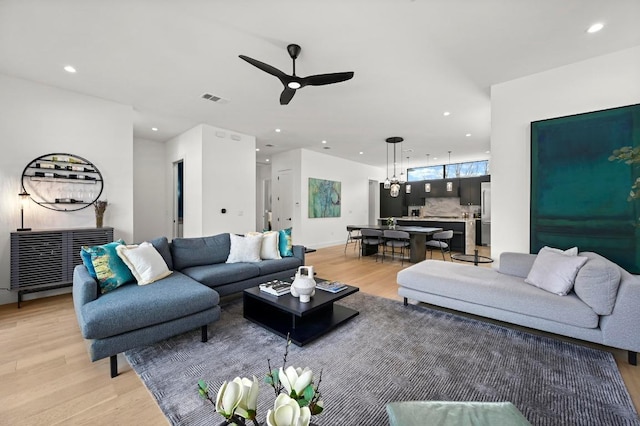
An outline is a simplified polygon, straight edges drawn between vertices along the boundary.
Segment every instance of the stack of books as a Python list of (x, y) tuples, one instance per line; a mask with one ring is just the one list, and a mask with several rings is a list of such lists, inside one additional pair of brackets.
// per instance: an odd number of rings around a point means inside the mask
[(339, 282), (331, 281), (321, 281), (316, 284), (316, 288), (333, 293), (337, 293), (347, 288), (347, 285)]
[(283, 281), (277, 280), (273, 280), (259, 285), (259, 290), (272, 295), (279, 296), (290, 293), (291, 283)]

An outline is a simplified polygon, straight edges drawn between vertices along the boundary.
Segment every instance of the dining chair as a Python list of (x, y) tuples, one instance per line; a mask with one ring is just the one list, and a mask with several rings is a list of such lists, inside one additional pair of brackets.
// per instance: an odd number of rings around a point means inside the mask
[(402, 266), (405, 258), (405, 250), (408, 254), (410, 243), (410, 235), (407, 231), (389, 230), (384, 230), (383, 233), (384, 242), (383, 253), (383, 263), (387, 246), (388, 247), (391, 247), (392, 255), (392, 261), (395, 256), (395, 249), (398, 248), (400, 249), (401, 262)]
[(348, 232), (347, 239), (345, 244), (344, 253), (346, 254), (347, 247), (349, 243), (354, 243), (354, 250), (358, 248), (362, 239), (362, 235), (360, 234), (359, 230), (351, 228), (350, 226), (347, 226), (347, 234)]
[(445, 256), (445, 252), (448, 252), (451, 259), (451, 250), (450, 246), (453, 235), (453, 230), (447, 230), (432, 234), (432, 239), (426, 242), (426, 246), (430, 251), (430, 257), (433, 258), (433, 249), (438, 249), (442, 252), (443, 260), (446, 260)]
[(376, 254), (376, 263), (378, 258), (379, 253), (378, 249), (383, 243), (383, 234), (382, 230), (372, 229), (361, 229), (360, 233), (362, 237), (361, 242), (361, 249), (359, 253), (359, 257), (366, 246), (376, 246), (377, 253)]

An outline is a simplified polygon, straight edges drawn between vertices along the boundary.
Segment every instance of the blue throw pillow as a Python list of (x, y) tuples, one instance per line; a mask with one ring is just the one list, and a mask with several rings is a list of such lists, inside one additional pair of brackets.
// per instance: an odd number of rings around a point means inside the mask
[(279, 236), (279, 250), (282, 257), (293, 257), (292, 242), (292, 228), (287, 228), (279, 231), (280, 235)]
[(80, 253), (81, 258), (84, 265), (87, 269), (91, 277), (92, 277), (97, 280), (97, 276), (91, 260), (91, 253), (88, 251), (89, 247), (87, 246), (82, 246)]
[(99, 246), (89, 247), (83, 247), (83, 250), (89, 253), (91, 257), (91, 262), (101, 289), (101, 293), (103, 294), (115, 289), (120, 286), (129, 282), (134, 282), (135, 278), (132, 274), (130, 270), (117, 254), (116, 247), (125, 243), (122, 239), (114, 242)]

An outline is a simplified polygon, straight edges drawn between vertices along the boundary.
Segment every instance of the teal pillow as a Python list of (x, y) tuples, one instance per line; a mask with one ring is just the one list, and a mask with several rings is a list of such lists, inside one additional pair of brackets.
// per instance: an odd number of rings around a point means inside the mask
[(97, 280), (97, 276), (91, 260), (91, 253), (88, 251), (89, 247), (87, 246), (82, 246), (80, 253), (81, 258), (84, 265), (87, 269), (91, 277), (92, 277)]
[(83, 250), (89, 253), (91, 257), (91, 262), (95, 271), (97, 279), (101, 289), (102, 294), (109, 292), (126, 283), (136, 281), (130, 270), (117, 254), (116, 247), (125, 243), (122, 239), (114, 242), (98, 246), (90, 247), (83, 247)]
[(279, 250), (282, 257), (293, 257), (292, 242), (292, 228), (287, 228), (279, 231), (280, 235), (279, 236)]

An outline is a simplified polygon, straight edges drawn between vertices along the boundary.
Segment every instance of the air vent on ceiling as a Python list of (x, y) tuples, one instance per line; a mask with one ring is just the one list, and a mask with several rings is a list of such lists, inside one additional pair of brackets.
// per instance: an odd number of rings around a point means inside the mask
[(208, 100), (216, 103), (225, 104), (229, 102), (228, 100), (210, 93), (205, 93), (201, 95), (202, 100), (203, 99)]
[(273, 147), (276, 145), (271, 144), (267, 144), (264, 146), (269, 147)]

